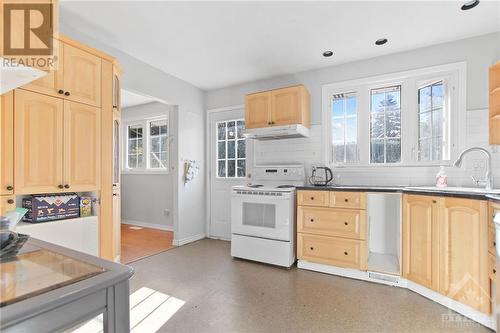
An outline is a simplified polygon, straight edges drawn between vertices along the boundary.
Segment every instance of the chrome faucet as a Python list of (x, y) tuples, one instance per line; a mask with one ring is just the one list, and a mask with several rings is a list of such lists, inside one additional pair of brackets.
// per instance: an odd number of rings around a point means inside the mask
[(458, 158), (454, 163), (454, 167), (460, 167), (462, 163), (463, 157), (468, 153), (474, 151), (482, 152), (486, 157), (487, 161), (486, 162), (486, 175), (484, 180), (479, 180), (472, 176), (473, 181), (478, 185), (483, 184), (485, 185), (485, 190), (489, 190), (493, 189), (493, 178), (491, 170), (491, 155), (489, 151), (483, 148), (479, 147), (472, 147), (463, 151)]

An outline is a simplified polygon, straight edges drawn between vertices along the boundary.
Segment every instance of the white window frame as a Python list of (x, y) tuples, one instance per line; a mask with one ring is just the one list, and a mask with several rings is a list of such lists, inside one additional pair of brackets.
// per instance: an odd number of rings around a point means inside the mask
[[(237, 122), (242, 121), (246, 125), (244, 118), (236, 118), (238, 119), (223, 120), (215, 121), (215, 170), (215, 175), (216, 179), (220, 180), (245, 179), (248, 172), (248, 151), (245, 151), (245, 158), (238, 158), (237, 156), (238, 150), (237, 141), (243, 139), (245, 142), (245, 147), (247, 147), (248, 141), (246, 137), (238, 139), (236, 135), (235, 140), (235, 159), (234, 157), (235, 163), (235, 177), (228, 177), (227, 174), (228, 169), (227, 166), (227, 161), (229, 160), (227, 156), (227, 144), (228, 140), (226, 135), (225, 141), (226, 145), (225, 147), (226, 155), (225, 159), (226, 163), (226, 177), (220, 177), (218, 173), (218, 162), (223, 159), (218, 158), (219, 153), (218, 148), (218, 144), (220, 140), (218, 138), (218, 124), (224, 122), (224, 123), (235, 122), (235, 128), (237, 128)], [(245, 160), (245, 175), (241, 177), (237, 176), (238, 170), (238, 165), (237, 167), (238, 160)]]
[[(412, 166), (427, 166), (444, 165), (451, 166), (454, 159), (458, 156), (460, 148), (465, 144), (464, 137), (466, 121), (466, 62), (459, 62), (436, 66), (381, 75), (366, 78), (326, 84), (322, 86), (322, 157), (324, 164), (331, 167), (370, 168)], [(447, 127), (449, 131), (450, 149), (449, 155), (450, 159), (443, 161), (418, 161), (418, 88), (425, 82), (429, 82), (438, 79), (445, 79), (448, 92), (447, 109), (450, 113), (448, 118), (450, 122)], [(401, 163), (370, 163), (370, 90), (393, 85), (401, 85)], [(358, 96), (358, 163), (333, 163), (333, 151), (331, 141), (331, 96), (345, 92), (356, 92)]]
[[(123, 145), (122, 174), (169, 174), (170, 164), (170, 138), (169, 117), (164, 115), (141, 119), (130, 119), (123, 122), (123, 127), (122, 131), (123, 135)], [(150, 141), (149, 126), (150, 122), (156, 121), (158, 120), (166, 120), (167, 134), (167, 155), (165, 168), (150, 168)], [(128, 160), (128, 130), (129, 126), (133, 126), (136, 125), (141, 125), (143, 129), (143, 159), (144, 168), (127, 168)]]

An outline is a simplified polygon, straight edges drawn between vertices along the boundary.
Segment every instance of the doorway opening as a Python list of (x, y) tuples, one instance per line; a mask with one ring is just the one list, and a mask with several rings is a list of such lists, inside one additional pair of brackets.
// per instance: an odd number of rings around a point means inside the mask
[(177, 130), (177, 107), (157, 100), (151, 97), (138, 93), (122, 89), (122, 109), (120, 129), (121, 134), (119, 138), (120, 153), (120, 205), (121, 262), (126, 264), (173, 248), (174, 228), (175, 191), (177, 150), (176, 138)]

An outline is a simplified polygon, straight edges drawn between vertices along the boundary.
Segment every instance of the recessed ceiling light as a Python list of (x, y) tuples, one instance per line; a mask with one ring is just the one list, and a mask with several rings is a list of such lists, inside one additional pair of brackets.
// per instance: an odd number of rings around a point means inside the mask
[(333, 52), (329, 50), (328, 51), (324, 51), (323, 54), (324, 57), (331, 57), (333, 54)]
[(480, 1), (478, 0), (471, 0), (473, 1), (468, 1), (463, 4), (461, 8), (461, 10), (469, 10), (475, 7), (479, 4)]
[(387, 43), (389, 41), (385, 38), (382, 38), (375, 41), (376, 46), (377, 45), (382, 45)]

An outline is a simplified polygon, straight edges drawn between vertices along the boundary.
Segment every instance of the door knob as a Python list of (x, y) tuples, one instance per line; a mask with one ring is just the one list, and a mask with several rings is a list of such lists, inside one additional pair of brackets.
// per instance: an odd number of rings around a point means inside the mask
[(14, 204), (14, 200), (12, 199), (8, 199), (7, 202), (9, 204)]
[(60, 94), (64, 94), (64, 92), (61, 88), (60, 90), (58, 90), (59, 95)]
[(67, 189), (71, 187), (70, 186), (69, 184), (65, 184), (64, 187), (65, 188)]
[(9, 185), (9, 186), (6, 187), (6, 190), (11, 191), (15, 188), (14, 187)]
[(69, 93), (68, 91), (63, 94), (66, 96), (70, 96), (70, 91)]

